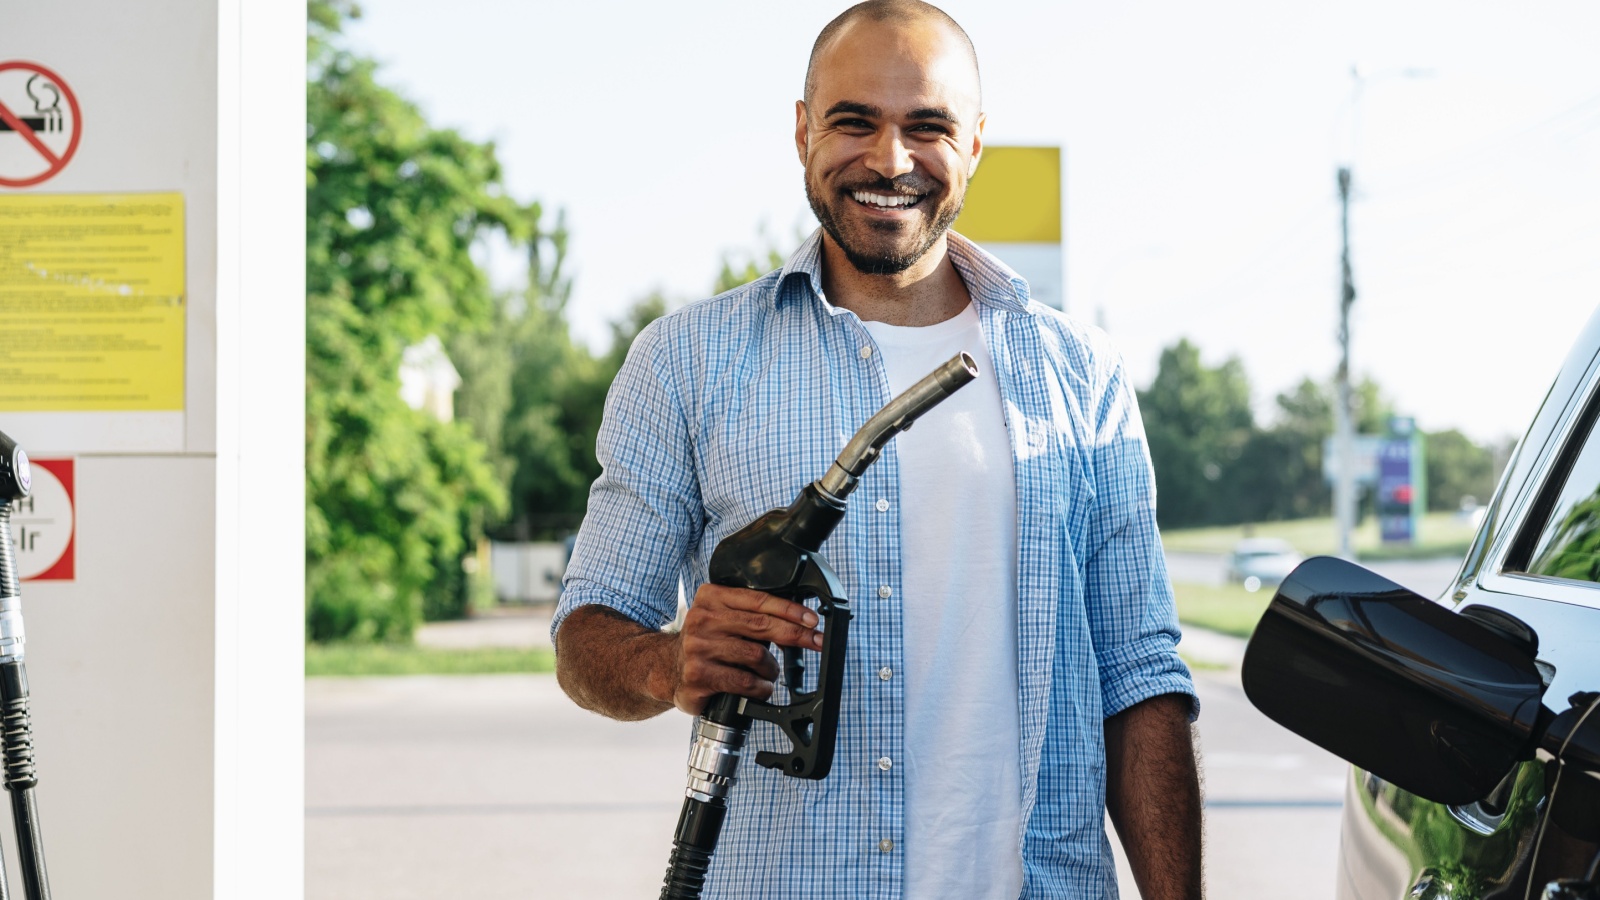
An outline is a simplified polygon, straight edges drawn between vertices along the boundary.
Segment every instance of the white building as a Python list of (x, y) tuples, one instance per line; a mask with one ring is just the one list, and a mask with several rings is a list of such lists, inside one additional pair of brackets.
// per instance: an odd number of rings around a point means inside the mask
[(453, 421), (453, 395), (462, 383), (460, 375), (450, 360), (437, 335), (430, 335), (422, 341), (404, 349), (399, 370), (400, 396), (411, 408), (427, 412), (442, 422)]

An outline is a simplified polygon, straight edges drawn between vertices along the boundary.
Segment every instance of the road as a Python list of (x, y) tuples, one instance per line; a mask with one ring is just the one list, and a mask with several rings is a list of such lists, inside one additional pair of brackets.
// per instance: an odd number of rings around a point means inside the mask
[[(314, 679), (307, 683), (307, 900), (419, 900), (458, 895), (490, 900), (530, 897), (641, 898), (657, 896), (681, 796), (688, 720), (674, 713), (641, 723), (616, 723), (579, 710), (561, 694), (551, 675)], [(1331, 899), (1344, 764), (1265, 720), (1246, 702), (1233, 671), (1197, 673), (1203, 709), (1200, 728), (1207, 782), (1208, 896), (1240, 900), (1278, 898), (1288, 884), (1300, 900)], [(1123, 897), (1138, 897), (1125, 875)]]
[[(1449, 586), (1460, 566), (1460, 558), (1449, 557), (1440, 559), (1375, 561), (1360, 563), (1379, 574), (1428, 598), (1436, 598)], [(1225, 580), (1227, 561), (1226, 555), (1168, 552), (1166, 556), (1170, 578), (1175, 582), (1201, 584), (1222, 584)]]

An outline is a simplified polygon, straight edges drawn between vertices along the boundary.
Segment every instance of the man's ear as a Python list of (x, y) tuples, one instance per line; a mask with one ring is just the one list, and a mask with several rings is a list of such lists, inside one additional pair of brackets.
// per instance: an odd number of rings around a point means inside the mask
[(986, 114), (980, 113), (977, 119), (972, 138), (971, 153), (969, 164), (968, 179), (972, 177), (978, 167), (982, 151), (983, 141), (983, 132), (986, 122)]
[(795, 140), (799, 159), (803, 166), (807, 164), (808, 152), (807, 110), (804, 100), (796, 100), (796, 113)]

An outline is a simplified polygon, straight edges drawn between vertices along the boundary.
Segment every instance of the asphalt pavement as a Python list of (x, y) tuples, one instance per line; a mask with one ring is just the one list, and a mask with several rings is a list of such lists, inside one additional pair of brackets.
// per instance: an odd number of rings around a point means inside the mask
[[(1437, 599), (1449, 586), (1460, 568), (1460, 559), (1453, 557), (1435, 559), (1362, 561), (1361, 565), (1425, 597)], [(1170, 552), (1166, 556), (1169, 575), (1174, 582), (1219, 585), (1226, 581), (1227, 559), (1226, 555)]]
[[(689, 719), (673, 712), (639, 723), (617, 723), (580, 710), (562, 694), (551, 675), (314, 679), (307, 682), (307, 899), (317, 900), (397, 900), (465, 896), (488, 900), (537, 897), (638, 898), (657, 896), (681, 799)], [(1280, 898), (1289, 884), (1298, 900), (1332, 899), (1344, 764), (1265, 719), (1244, 698), (1235, 666), (1243, 642), (1190, 629), (1182, 647), (1187, 656), (1229, 668), (1196, 671), (1203, 709), (1199, 727), (1206, 781), (1208, 896), (1230, 900)], [(504, 634), (534, 634), (537, 615), (524, 612), (426, 632), (429, 643), (468, 642), (473, 629)], [(1139, 896), (1124, 869), (1122, 897)]]

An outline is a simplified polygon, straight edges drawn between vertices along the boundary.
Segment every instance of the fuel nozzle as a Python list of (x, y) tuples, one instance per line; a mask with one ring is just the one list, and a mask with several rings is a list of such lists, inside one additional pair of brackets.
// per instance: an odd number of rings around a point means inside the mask
[(962, 351), (893, 399), (856, 432), (834, 463), (816, 485), (825, 496), (840, 503), (855, 489), (862, 474), (878, 457), (883, 446), (895, 435), (910, 428), (915, 420), (960, 388), (975, 379), (980, 372), (971, 354)]
[(26, 452), (9, 436), (0, 432), (0, 662), (21, 659), (24, 639), (20, 607), (20, 590), (15, 552), (11, 536), (10, 520), (12, 503), (28, 496), (31, 490), (31, 472)]
[(31, 474), (27, 454), (15, 441), (3, 433), (0, 433), (0, 506), (27, 497), (31, 490)]

